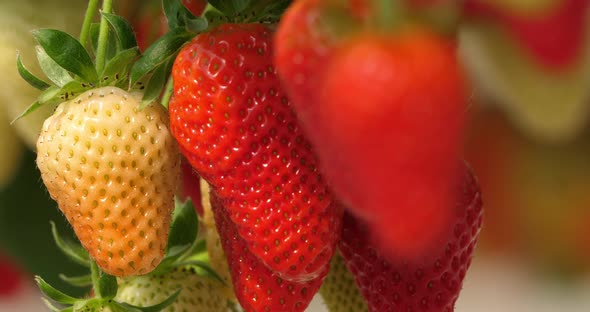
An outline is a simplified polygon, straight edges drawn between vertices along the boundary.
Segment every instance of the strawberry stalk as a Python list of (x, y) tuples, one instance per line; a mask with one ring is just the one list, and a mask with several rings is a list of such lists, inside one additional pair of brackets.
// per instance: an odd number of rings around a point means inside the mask
[(108, 34), (109, 26), (105, 16), (104, 15), (105, 13), (109, 14), (112, 10), (112, 0), (103, 0), (102, 15), (100, 23), (100, 27), (98, 43), (96, 59), (96, 69), (99, 73), (103, 71), (105, 63), (107, 47)]
[(80, 41), (85, 47), (87, 42), (90, 30), (91, 23), (95, 13), (98, 8), (98, 0), (90, 0), (86, 11), (82, 27), (80, 34)]

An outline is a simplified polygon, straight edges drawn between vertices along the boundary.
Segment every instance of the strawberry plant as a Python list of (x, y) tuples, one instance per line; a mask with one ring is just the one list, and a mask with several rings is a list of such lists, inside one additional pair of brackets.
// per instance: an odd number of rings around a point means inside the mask
[[(323, 293), (333, 310), (355, 308), (382, 311), (364, 280), (357, 261), (375, 265), (374, 250), (380, 263), (410, 263), (409, 272), (419, 263), (431, 263), (445, 250), (445, 265), (453, 265), (453, 288), (440, 306), (451, 310), (472, 252), (480, 224), (478, 194), (471, 173), (459, 174), (467, 202), (457, 204), (456, 185), (459, 153), (468, 85), (455, 56), (454, 33), (458, 10), (456, 1), (337, 1), (301, 0), (291, 5), (291, 1), (249, 0), (230, 1), (210, 0), (206, 8), (193, 6), (192, 1), (164, 0), (159, 16), (165, 16), (168, 31), (140, 51), (132, 25), (112, 11), (112, 0), (103, 0), (99, 24), (92, 21), (99, 0), (90, 0), (79, 40), (59, 30), (42, 29), (32, 32), (38, 43), (37, 54), (45, 79), (32, 74), (18, 56), (16, 65), (23, 79), (43, 93), (20, 117), (50, 104), (58, 107), (45, 122), (37, 142), (37, 165), (47, 190), (73, 228), (81, 244), (73, 243), (52, 230), (57, 243), (74, 261), (90, 269), (90, 275), (62, 278), (69, 283), (92, 288), (87, 298), (69, 296), (36, 277), (52, 311), (224, 311), (235, 308), (235, 298), (245, 311), (304, 311), (327, 277)], [(354, 294), (349, 304), (337, 305), (339, 284)], [(197, 214), (203, 215), (205, 241), (197, 240)], [(410, 296), (401, 306), (411, 310), (418, 299)], [(441, 20), (431, 14), (435, 8), (448, 12)], [(174, 202), (175, 195), (198, 204)], [(455, 251), (460, 252), (459, 272), (455, 267)], [(385, 300), (395, 300), (395, 294), (384, 293)], [(333, 257), (339, 245), (342, 256)], [(447, 250), (457, 242), (458, 250)]]

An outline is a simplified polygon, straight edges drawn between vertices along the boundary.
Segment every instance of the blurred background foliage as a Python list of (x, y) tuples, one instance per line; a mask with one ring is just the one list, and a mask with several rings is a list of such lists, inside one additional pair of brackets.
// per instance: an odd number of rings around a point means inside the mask
[[(470, 120), (466, 134), (465, 157), (473, 166), (482, 186), (486, 213), (485, 225), (478, 251), (478, 258), (497, 257), (513, 258), (526, 264), (548, 283), (578, 280), (590, 275), (590, 129), (588, 125), (588, 94), (590, 90), (590, 10), (584, 10), (582, 49), (571, 67), (558, 71), (548, 69), (531, 57), (505, 29), (485, 20), (469, 21), (460, 27), (460, 55), (474, 83), (474, 98), (469, 108)], [(0, 5), (0, 68), (3, 74), (0, 78), (0, 205), (0, 254), (8, 257), (21, 272), (23, 280), (32, 281), (32, 274), (42, 275), (51, 284), (74, 294), (82, 294), (84, 289), (73, 289), (58, 279), (60, 272), (73, 277), (84, 270), (63, 256), (52, 240), (49, 221), (55, 221), (60, 231), (72, 237), (73, 233), (61, 213), (44, 188), (35, 164), (34, 142), (42, 121), (51, 113), (51, 107), (10, 125), (10, 121), (32, 102), (37, 93), (18, 77), (15, 64), (16, 49), (20, 51), (26, 66), (38, 73), (39, 69), (35, 67), (34, 42), (28, 30), (41, 27), (60, 28), (77, 35), (86, 1), (55, 0), (47, 1), (22, 0), (14, 1), (1, 0)], [(158, 0), (143, 1), (117, 1), (116, 12), (130, 18), (142, 37), (140, 41), (144, 46), (164, 31)], [(496, 2), (523, 11), (538, 6), (551, 8), (554, 4), (577, 0), (558, 0), (536, 1), (505, 0)]]

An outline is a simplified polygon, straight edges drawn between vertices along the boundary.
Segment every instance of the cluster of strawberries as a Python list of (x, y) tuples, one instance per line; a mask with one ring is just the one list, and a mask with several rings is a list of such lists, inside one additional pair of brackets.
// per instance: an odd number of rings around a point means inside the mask
[[(35, 105), (66, 100), (46, 122), (37, 145), (37, 163), (50, 193), (74, 228), (82, 244), (103, 272), (121, 277), (149, 274), (161, 263), (166, 253), (174, 252), (167, 244), (180, 167), (180, 152), (209, 186), (213, 215), (227, 261), (236, 298), (246, 311), (303, 311), (328, 275), (331, 259), (343, 259), (370, 311), (452, 311), (472, 256), (482, 222), (481, 194), (474, 175), (460, 157), (461, 140), (469, 92), (463, 71), (456, 58), (455, 36), (441, 33), (428, 13), (437, 7), (456, 8), (456, 1), (298, 1), (211, 1), (203, 17), (197, 19), (178, 1), (163, 2), (170, 31), (145, 51), (138, 61), (136, 43), (125, 34), (129, 27), (117, 16), (103, 12), (103, 24), (96, 28), (96, 62), (92, 62), (83, 45), (61, 33), (44, 30), (35, 33), (41, 47), (42, 66), (55, 87), (31, 75), (18, 60), (23, 77), (45, 92)], [(75, 63), (56, 52), (55, 42), (65, 43), (79, 54)], [(119, 43), (111, 56), (103, 43), (109, 26)], [(163, 93), (163, 105), (152, 104)], [(277, 30), (272, 23), (281, 16)]]

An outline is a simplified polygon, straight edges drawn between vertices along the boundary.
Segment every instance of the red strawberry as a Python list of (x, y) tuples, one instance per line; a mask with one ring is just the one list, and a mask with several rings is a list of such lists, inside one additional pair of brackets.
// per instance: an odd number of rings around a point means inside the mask
[(261, 24), (225, 24), (211, 31), (199, 35), (181, 50), (173, 66), (174, 93), (169, 106), (172, 133), (177, 139), (183, 153), (197, 171), (219, 194), (232, 219), (236, 224), (241, 237), (247, 242), (250, 249), (268, 267), (290, 280), (310, 280), (322, 273), (334, 251), (341, 220), (341, 211), (334, 206), (326, 185), (318, 172), (315, 157), (299, 126), (298, 121), (275, 73), (272, 51), (273, 44), (271, 31)]
[(324, 278), (328, 272), (328, 267), (324, 267), (316, 278), (305, 282), (291, 282), (283, 279), (270, 270), (255, 256), (249, 250), (246, 241), (241, 238), (234, 223), (230, 218), (228, 211), (222, 205), (222, 201), (215, 193), (211, 191), (211, 202), (217, 228), (221, 237), (221, 242), (227, 258), (237, 299), (246, 312), (271, 311), (304, 311), (321, 285)]
[(183, 5), (195, 16), (200, 16), (203, 12), (207, 4), (207, 0), (182, 0)]
[(12, 295), (17, 292), (20, 288), (23, 281), (23, 277), (22, 273), (11, 260), (5, 255), (0, 252), (0, 298)]
[(345, 215), (343, 237), (339, 248), (346, 264), (355, 277), (355, 281), (368, 304), (370, 311), (402, 311), (449, 312), (454, 310), (454, 305), (461, 289), (462, 282), (469, 267), (482, 223), (483, 214), (480, 190), (476, 180), (469, 168), (463, 166), (459, 176), (461, 184), (457, 191), (458, 196), (453, 217), (454, 223), (443, 236), (439, 236), (437, 248), (431, 249), (428, 256), (407, 261), (385, 259), (377, 247), (373, 246), (369, 240), (369, 229), (366, 224), (349, 214)]
[[(444, 228), (450, 217), (452, 201), (449, 183), (453, 176), (460, 147), (467, 99), (467, 92), (463, 72), (456, 59), (455, 41), (423, 28), (403, 26), (395, 33), (374, 32), (370, 29), (354, 31), (347, 35), (345, 31), (318, 18), (330, 13), (332, 6), (321, 7), (315, 0), (304, 0), (295, 4), (283, 18), (277, 34), (276, 59), (277, 67), (305, 129), (321, 161), (321, 168), (336, 195), (344, 201), (354, 213), (371, 223), (386, 250), (411, 256), (428, 247)], [(340, 31), (345, 35), (333, 36)]]
[(465, 12), (469, 17), (491, 20), (505, 28), (526, 49), (543, 65), (551, 69), (561, 69), (573, 64), (581, 54), (586, 32), (586, 25), (590, 0), (569, 0), (555, 1), (555, 5), (541, 13), (531, 12), (519, 12), (502, 7), (493, 2), (478, 0), (466, 0), (465, 5)]

